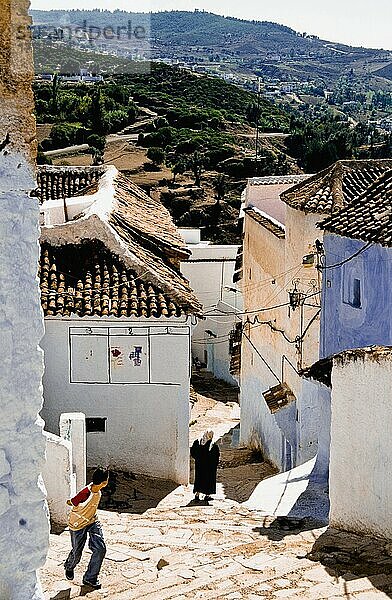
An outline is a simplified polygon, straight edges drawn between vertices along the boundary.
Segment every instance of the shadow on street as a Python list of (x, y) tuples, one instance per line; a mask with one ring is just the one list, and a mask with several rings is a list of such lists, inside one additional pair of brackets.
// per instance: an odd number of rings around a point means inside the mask
[(392, 570), (392, 546), (389, 540), (378, 538), (374, 538), (363, 534), (359, 535), (344, 531), (328, 528), (316, 541), (307, 558), (321, 563), (331, 576), (342, 577), (345, 581), (345, 589), (348, 597), (350, 590), (350, 583), (359, 578), (367, 578), (374, 587), (385, 593), (388, 597), (392, 598), (392, 584), (391, 580)]

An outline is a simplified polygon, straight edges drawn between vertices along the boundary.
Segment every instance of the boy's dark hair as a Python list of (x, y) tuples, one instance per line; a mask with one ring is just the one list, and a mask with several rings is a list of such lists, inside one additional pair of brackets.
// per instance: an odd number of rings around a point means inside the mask
[(97, 468), (94, 472), (92, 476), (92, 480), (93, 484), (98, 485), (102, 483), (108, 479), (109, 475), (109, 471), (105, 469), (101, 468)]

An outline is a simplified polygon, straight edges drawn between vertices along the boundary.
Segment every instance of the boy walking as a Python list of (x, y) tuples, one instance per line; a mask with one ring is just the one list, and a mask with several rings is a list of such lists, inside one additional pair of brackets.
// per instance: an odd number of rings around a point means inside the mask
[(106, 549), (101, 526), (97, 518), (97, 511), (101, 496), (101, 489), (105, 487), (108, 483), (109, 474), (107, 470), (98, 467), (93, 474), (91, 483), (83, 489), (73, 498), (67, 501), (68, 505), (72, 506), (68, 521), (71, 537), (72, 549), (64, 565), (66, 578), (69, 580), (74, 580), (74, 569), (81, 560), (83, 549), (89, 535), (89, 547), (92, 552), (92, 556), (83, 578), (83, 584), (91, 587), (95, 589), (100, 589), (101, 585), (98, 578), (102, 563), (106, 553)]

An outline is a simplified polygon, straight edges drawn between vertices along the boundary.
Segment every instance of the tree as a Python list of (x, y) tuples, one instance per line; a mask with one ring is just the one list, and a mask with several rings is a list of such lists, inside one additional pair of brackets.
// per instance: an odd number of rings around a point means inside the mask
[(201, 176), (205, 166), (205, 158), (199, 151), (195, 151), (188, 159), (187, 163), (187, 167), (191, 170), (195, 179), (195, 185), (200, 188), (201, 184)]
[(100, 136), (96, 134), (92, 134), (87, 138), (87, 142), (89, 145), (89, 150), (88, 150), (92, 157), (92, 165), (96, 166), (104, 163), (104, 155), (106, 144), (106, 140), (105, 136)]
[(216, 202), (219, 206), (220, 202), (220, 201), (224, 200), (228, 187), (228, 178), (227, 176), (223, 174), (219, 174), (215, 179), (213, 183), (213, 185), (216, 195)]
[(178, 157), (175, 162), (174, 162), (170, 165), (173, 174), (173, 178), (172, 183), (175, 184), (177, 175), (181, 175), (185, 173), (187, 167), (186, 160), (182, 157)]
[(57, 73), (56, 73), (53, 78), (52, 83), (52, 98), (51, 96), (52, 110), (53, 114), (56, 115), (58, 111), (58, 105), (59, 93), (60, 81)]
[(91, 154), (92, 158), (92, 166), (96, 166), (101, 165), (104, 163), (104, 155), (103, 151), (97, 148), (91, 146), (90, 148), (89, 146), (89, 153)]
[(147, 152), (147, 158), (151, 160), (154, 164), (154, 165), (159, 166), (164, 162), (165, 157), (165, 153), (163, 149), (158, 147), (150, 147)]
[(104, 107), (101, 95), (101, 89), (99, 88), (93, 92), (90, 113), (90, 118), (94, 131), (99, 135), (106, 135), (108, 132), (107, 121), (105, 118), (105, 114)]

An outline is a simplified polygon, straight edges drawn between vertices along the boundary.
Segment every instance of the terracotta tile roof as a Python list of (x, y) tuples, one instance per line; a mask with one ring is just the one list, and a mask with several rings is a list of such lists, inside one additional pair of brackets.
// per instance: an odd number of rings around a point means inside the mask
[(319, 224), (319, 227), (327, 231), (343, 236), (368, 242), (374, 242), (385, 246), (392, 247), (392, 168), (367, 188), (365, 192), (348, 206)]
[(341, 209), (363, 193), (369, 186), (387, 171), (392, 168), (392, 159), (382, 160), (343, 160), (338, 162), (303, 182), (290, 188), (281, 194), (281, 199), (291, 207), (306, 212), (325, 214), (331, 213), (335, 210)]
[[(175, 310), (168, 309), (170, 315), (182, 311), (188, 314), (202, 315), (202, 306), (179, 269), (180, 261), (188, 258), (190, 253), (166, 209), (157, 201), (152, 199), (113, 167), (105, 167), (100, 177), (87, 188), (79, 189), (84, 196), (87, 190), (90, 194), (86, 203), (81, 198), (82, 211), (71, 220), (53, 225), (51, 215), (59, 212), (62, 202), (54, 207), (49, 203), (42, 206), (44, 219), (49, 210), (48, 224), (41, 227), (41, 245), (50, 248), (54, 257), (63, 260), (60, 255), (62, 251), (68, 256), (68, 248), (92, 247), (92, 243), (102, 243), (111, 257), (108, 264), (114, 264), (119, 271), (118, 263), (133, 276), (138, 276), (147, 286), (152, 286), (176, 305)], [(45, 168), (46, 180), (51, 169)], [(104, 268), (101, 264), (102, 278)], [(65, 168), (65, 174), (70, 169)]]
[(157, 255), (134, 240), (130, 239), (127, 244), (127, 246), (133, 257), (137, 258), (137, 262), (145, 267), (144, 272), (148, 272), (149, 278), (157, 285), (163, 289), (175, 299), (177, 303), (188, 306), (188, 312), (200, 315), (202, 312), (202, 306), (191, 288), (187, 279), (183, 276), (181, 272), (165, 262), (165, 260)]
[(97, 184), (100, 178), (105, 171), (105, 167), (67, 167), (39, 166), (37, 173), (37, 188), (34, 195), (38, 197), (41, 203), (48, 200), (53, 200), (65, 198), (70, 198), (81, 194), (94, 193), (97, 189)]
[(283, 226), (273, 219), (262, 213), (258, 210), (251, 206), (244, 209), (244, 212), (258, 223), (277, 237), (281, 239), (285, 239), (285, 230)]
[(69, 316), (74, 313), (80, 317), (90, 316), (103, 317), (107, 316), (135, 318), (140, 317), (178, 317), (193, 311), (192, 307), (186, 304), (185, 299), (180, 303), (149, 281), (148, 277), (138, 277), (135, 271), (129, 268), (106, 248), (103, 243), (95, 241), (77, 245), (70, 244), (54, 247), (44, 243), (41, 247), (40, 272), (41, 302), (45, 316)]

